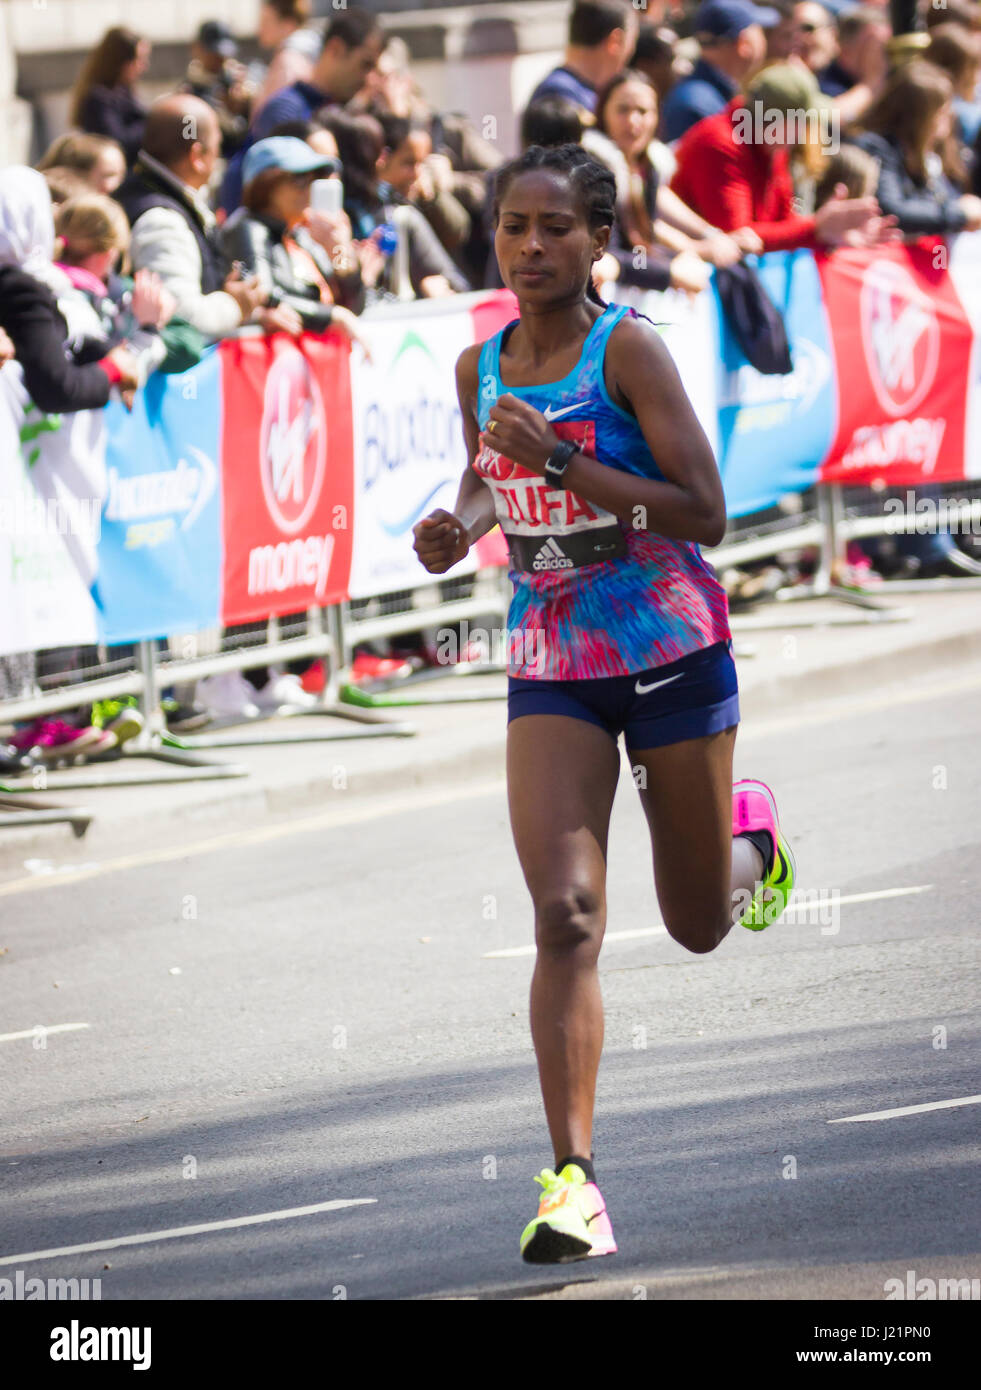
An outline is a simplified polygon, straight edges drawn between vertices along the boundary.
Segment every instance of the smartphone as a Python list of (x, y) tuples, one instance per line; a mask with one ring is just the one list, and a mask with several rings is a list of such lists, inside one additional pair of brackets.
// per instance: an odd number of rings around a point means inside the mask
[(311, 185), (311, 199), (310, 206), (315, 210), (320, 211), (333, 215), (339, 214), (343, 208), (344, 190), (342, 180), (335, 179), (316, 179)]

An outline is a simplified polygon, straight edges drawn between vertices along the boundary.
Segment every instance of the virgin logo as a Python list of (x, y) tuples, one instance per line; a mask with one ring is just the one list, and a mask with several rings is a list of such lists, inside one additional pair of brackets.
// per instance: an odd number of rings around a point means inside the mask
[(270, 514), (279, 530), (288, 536), (300, 532), (309, 520), (318, 501), (324, 477), (326, 457), (326, 420), (322, 396), (307, 361), (296, 348), (285, 348), (276, 358), (267, 376), (260, 436), (260, 472), (263, 494)]
[(930, 299), (906, 270), (891, 262), (878, 262), (867, 269), (860, 294), (860, 315), (863, 344), (873, 389), (882, 408), (892, 416), (907, 416), (921, 403), (934, 384), (940, 353), (940, 328)]

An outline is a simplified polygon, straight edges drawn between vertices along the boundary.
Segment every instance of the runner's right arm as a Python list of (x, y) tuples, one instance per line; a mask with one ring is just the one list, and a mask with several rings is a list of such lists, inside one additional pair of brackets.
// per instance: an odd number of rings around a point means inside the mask
[(458, 396), (463, 422), (467, 456), (467, 466), (461, 481), (453, 513), (438, 508), (412, 528), (415, 539), (414, 548), (422, 564), (431, 573), (443, 573), (464, 558), (473, 544), (497, 523), (493, 497), (489, 488), (473, 470), (472, 465), (480, 448), (477, 417), (478, 367), (482, 343), (464, 350), (458, 360), (456, 372)]

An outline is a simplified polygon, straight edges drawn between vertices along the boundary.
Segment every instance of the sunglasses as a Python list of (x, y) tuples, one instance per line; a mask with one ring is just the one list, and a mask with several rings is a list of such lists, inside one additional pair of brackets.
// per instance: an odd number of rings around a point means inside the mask
[(806, 22), (801, 23), (796, 26), (799, 32), (807, 34), (812, 34), (830, 26), (825, 23)]

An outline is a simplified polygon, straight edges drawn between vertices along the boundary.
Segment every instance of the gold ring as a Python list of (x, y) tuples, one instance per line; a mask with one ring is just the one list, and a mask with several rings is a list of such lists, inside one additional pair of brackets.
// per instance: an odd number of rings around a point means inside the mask
[(488, 432), (493, 434), (496, 429), (498, 422), (495, 418), (494, 420), (491, 420), (488, 426)]

